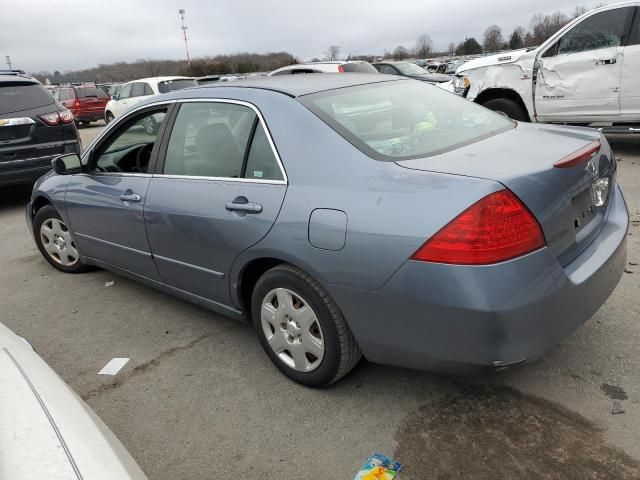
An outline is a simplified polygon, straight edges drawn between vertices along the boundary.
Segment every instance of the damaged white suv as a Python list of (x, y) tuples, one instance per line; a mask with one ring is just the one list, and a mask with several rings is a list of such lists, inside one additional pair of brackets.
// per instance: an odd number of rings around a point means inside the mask
[(457, 71), (453, 86), (456, 93), (517, 120), (540, 122), (583, 124), (606, 127), (619, 126), (636, 131), (632, 126), (640, 123), (640, 0), (597, 8), (577, 18), (551, 37), (541, 47), (504, 53), (471, 61), (461, 66)]

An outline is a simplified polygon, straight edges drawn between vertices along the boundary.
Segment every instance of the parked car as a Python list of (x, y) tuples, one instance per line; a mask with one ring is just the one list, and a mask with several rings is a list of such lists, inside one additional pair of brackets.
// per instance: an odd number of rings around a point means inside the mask
[(451, 81), (451, 76), (438, 73), (431, 73), (419, 66), (411, 62), (393, 61), (375, 62), (373, 65), (380, 73), (385, 74), (398, 75), (408, 77), (414, 79), (431, 83), (442, 83)]
[(72, 112), (76, 125), (88, 125), (93, 121), (101, 120), (104, 118), (105, 108), (110, 99), (107, 93), (99, 87), (93, 86), (64, 86), (57, 89), (54, 94), (54, 98), (64, 107), (68, 109)]
[(295, 74), (308, 73), (378, 73), (376, 69), (369, 63), (365, 61), (327, 61), (323, 62), (311, 62), (286, 66), (270, 72), (267, 76), (274, 76)]
[(108, 102), (105, 109), (104, 117), (106, 122), (108, 123), (128, 109), (140, 102), (152, 96), (180, 89), (198, 86), (197, 81), (192, 78), (180, 76), (166, 76), (160, 77), (146, 78), (126, 83), (121, 88), (117, 95)]
[(2, 454), (1, 478), (14, 480), (42, 478), (99, 480), (103, 479), (146, 480), (146, 476), (123, 446), (108, 428), (95, 414), (33, 350), (27, 342), (0, 324), (0, 436), (0, 450)]
[(470, 100), (506, 114), (517, 120), (537, 122), (550, 122), (580, 124), (625, 125), (640, 123), (640, 97), (637, 78), (640, 67), (640, 2), (634, 1), (597, 8), (579, 17), (553, 35), (539, 47), (503, 53), (478, 59), (465, 64), (457, 70), (455, 92)]
[(44, 173), (51, 169), (51, 159), (65, 153), (80, 153), (81, 149), (80, 139), (73, 121), (73, 114), (69, 110), (58, 105), (47, 89), (37, 80), (17, 70), (0, 70), (0, 186), (33, 182)]
[[(103, 267), (218, 312), (252, 323), (269, 358), (291, 379), (310, 386), (326, 386), (349, 372), (363, 355), (372, 362), (449, 372), (498, 369), (539, 357), (594, 314), (615, 288), (625, 267), (628, 214), (616, 177), (616, 160), (605, 138), (597, 130), (519, 123), (420, 81), (385, 74), (279, 76), (179, 91), (141, 103), (104, 130), (82, 155), (63, 156), (54, 161), (55, 172), (38, 181), (27, 208), (27, 220), (41, 254), (56, 269), (75, 274), (91, 266)], [(162, 126), (155, 134), (147, 134), (142, 126), (150, 116)]]

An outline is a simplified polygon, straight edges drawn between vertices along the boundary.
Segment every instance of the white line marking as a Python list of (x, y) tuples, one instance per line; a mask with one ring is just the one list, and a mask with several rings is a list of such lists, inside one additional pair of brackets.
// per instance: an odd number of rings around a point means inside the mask
[(100, 375), (116, 375), (128, 362), (130, 358), (114, 358), (108, 362), (98, 373)]

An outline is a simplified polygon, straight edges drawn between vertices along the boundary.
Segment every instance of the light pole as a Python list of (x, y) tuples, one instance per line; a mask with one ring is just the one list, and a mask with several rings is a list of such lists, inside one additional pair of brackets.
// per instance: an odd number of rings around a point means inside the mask
[(5, 58), (7, 64), (9, 68), (9, 70), (12, 70), (12, 66), (10, 56), (8, 55), (6, 55)]
[(187, 32), (188, 28), (185, 23), (185, 13), (186, 13), (184, 9), (179, 9), (179, 13), (181, 20), (181, 29), (183, 32), (183, 36), (185, 44), (187, 60), (187, 64), (190, 70), (191, 66), (191, 61), (188, 47), (188, 43)]

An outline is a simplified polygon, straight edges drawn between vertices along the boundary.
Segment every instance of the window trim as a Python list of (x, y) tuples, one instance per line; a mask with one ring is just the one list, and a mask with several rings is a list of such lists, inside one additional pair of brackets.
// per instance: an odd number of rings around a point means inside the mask
[[(282, 185), (288, 185), (288, 178), (287, 174), (276, 147), (269, 129), (260, 110), (253, 104), (245, 101), (221, 98), (191, 98), (176, 100), (175, 112), (168, 121), (165, 129), (156, 161), (153, 177), (164, 178), (192, 180), (203, 180), (244, 183)], [(164, 166), (168, 144), (180, 106), (186, 103), (217, 103), (241, 105), (249, 108), (254, 111), (258, 120), (265, 132), (274, 157), (283, 177), (283, 180), (222, 177), (180, 175), (166, 174), (162, 173)], [(254, 135), (257, 128), (257, 123), (255, 123), (255, 128), (252, 129), (247, 149), (252, 144)]]

